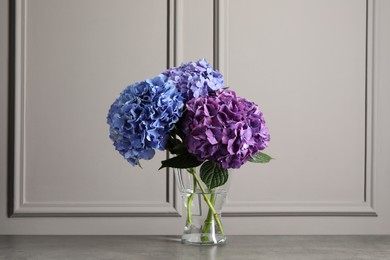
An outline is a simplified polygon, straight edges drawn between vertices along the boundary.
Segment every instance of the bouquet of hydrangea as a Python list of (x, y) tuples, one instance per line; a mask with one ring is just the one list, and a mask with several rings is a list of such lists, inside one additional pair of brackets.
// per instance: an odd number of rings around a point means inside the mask
[[(200, 166), (200, 178), (209, 190), (213, 189), (224, 184), (228, 178), (228, 169), (239, 168), (248, 161), (262, 163), (270, 161), (271, 157), (261, 152), (266, 148), (270, 139), (263, 115), (258, 106), (254, 103), (244, 98), (238, 97), (235, 92), (226, 88), (221, 74), (213, 68), (203, 59), (196, 62), (191, 62), (167, 70), (156, 77), (133, 84), (125, 88), (109, 109), (107, 120), (110, 127), (110, 137), (117, 151), (132, 165), (140, 165), (140, 159), (149, 160), (153, 158), (156, 149), (169, 151), (173, 157), (163, 161), (160, 169), (166, 167), (185, 169), (192, 174), (200, 187), (203, 185), (195, 174), (194, 168)], [(212, 203), (208, 203), (212, 211)], [(206, 195), (204, 200), (209, 200)]]

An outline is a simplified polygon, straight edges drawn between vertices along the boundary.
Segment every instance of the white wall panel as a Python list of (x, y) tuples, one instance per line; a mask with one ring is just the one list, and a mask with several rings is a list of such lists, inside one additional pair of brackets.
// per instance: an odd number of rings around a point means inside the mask
[(108, 128), (106, 118), (109, 107), (122, 90), (129, 84), (157, 75), (164, 70), (169, 62), (168, 49), (168, 5), (166, 1), (144, 1), (140, 3), (132, 1), (71, 1), (24, 0), (16, 2), (16, 71), (18, 75), (16, 85), (16, 136), (16, 141), (20, 146), (16, 147), (15, 174), (15, 213), (108, 213), (153, 213), (178, 215), (174, 207), (172, 195), (173, 183), (164, 170), (158, 171), (160, 160), (165, 158), (165, 152), (158, 153), (153, 161), (143, 164), (143, 169), (132, 167), (115, 151), (108, 137)]
[[(370, 140), (371, 136), (366, 137), (366, 111), (371, 111), (366, 105), (367, 93), (372, 91), (372, 84), (366, 84), (366, 57), (371, 58), (371, 53), (367, 52), (367, 41), (373, 41), (367, 33), (367, 26), (371, 26), (372, 13), (368, 13), (366, 1), (245, 1), (224, 1), (223, 8), (220, 12), (223, 38), (220, 42), (224, 51), (221, 55), (221, 61), (229, 86), (242, 96), (247, 97), (261, 106), (271, 134), (271, 142), (267, 152), (277, 159), (266, 165), (245, 165), (241, 170), (236, 172), (228, 202), (235, 214), (239, 214), (240, 210), (253, 211), (262, 214), (263, 211), (305, 213), (337, 211), (344, 215), (348, 211), (373, 211), (366, 203), (366, 160), (366, 146), (371, 144)], [(241, 193), (242, 187), (246, 187), (246, 191)], [(234, 206), (242, 209), (233, 210)]]
[(183, 1), (183, 27), (186, 29), (182, 31), (183, 39), (183, 49), (184, 53), (183, 58), (183, 62), (194, 61), (204, 58), (212, 65), (213, 59), (213, 35), (214, 31), (213, 22), (213, 1), (207, 0), (198, 0), (196, 1)]

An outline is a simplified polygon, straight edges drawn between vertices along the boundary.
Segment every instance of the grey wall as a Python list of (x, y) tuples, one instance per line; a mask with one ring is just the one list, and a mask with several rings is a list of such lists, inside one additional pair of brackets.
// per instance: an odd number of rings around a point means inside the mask
[(388, 115), (390, 39), (386, 26), (389, 22), (390, 4), (386, 0), (302, 1), (245, 1), (226, 0), (214, 1), (116, 1), (91, 1), (16, 0), (15, 82), (12, 86), (16, 97), (11, 102), (15, 109), (13, 217), (6, 217), (7, 181), (8, 35), (8, 1), (1, 0), (0, 43), (1, 124), (0, 133), (0, 233), (9, 234), (180, 234), (183, 223), (181, 200), (176, 196), (172, 175), (156, 171), (165, 155), (161, 152), (151, 162), (143, 163), (144, 169), (131, 168), (114, 150), (108, 138), (105, 118), (108, 107), (126, 85), (157, 74), (167, 67), (203, 57), (216, 64), (224, 75), (228, 86), (261, 106), (272, 134), (268, 152), (277, 159), (268, 165), (247, 165), (232, 173), (231, 191), (223, 213), (227, 234), (378, 234), (390, 232), (390, 206), (386, 201), (390, 194), (390, 167), (385, 155), (389, 155), (390, 140), (386, 134), (390, 127)]

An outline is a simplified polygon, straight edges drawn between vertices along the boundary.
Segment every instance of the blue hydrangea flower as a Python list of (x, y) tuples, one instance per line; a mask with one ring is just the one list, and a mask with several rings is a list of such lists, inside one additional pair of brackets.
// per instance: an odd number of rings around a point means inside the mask
[(169, 80), (172, 80), (184, 98), (186, 102), (193, 98), (197, 98), (201, 96), (208, 96), (209, 91), (215, 91), (219, 89), (224, 88), (224, 83), (223, 76), (219, 72), (214, 70), (211, 65), (207, 63), (206, 59), (202, 59), (196, 62), (189, 62), (178, 67), (170, 68), (163, 73), (168, 76)]
[(150, 160), (154, 157), (155, 149), (164, 150), (169, 134), (182, 115), (184, 106), (183, 97), (166, 75), (160, 74), (159, 76), (126, 87), (111, 106), (108, 114), (107, 121), (110, 127), (110, 137), (116, 149), (133, 166), (139, 164), (140, 159)]

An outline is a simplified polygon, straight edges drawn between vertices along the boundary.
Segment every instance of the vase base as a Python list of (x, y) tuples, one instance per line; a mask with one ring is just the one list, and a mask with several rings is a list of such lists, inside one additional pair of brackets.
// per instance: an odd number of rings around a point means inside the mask
[(208, 233), (204, 234), (198, 233), (193, 233), (189, 234), (183, 234), (181, 240), (182, 244), (190, 245), (209, 246), (217, 245), (221, 245), (225, 244), (226, 240), (226, 236), (219, 234), (214, 234)]

